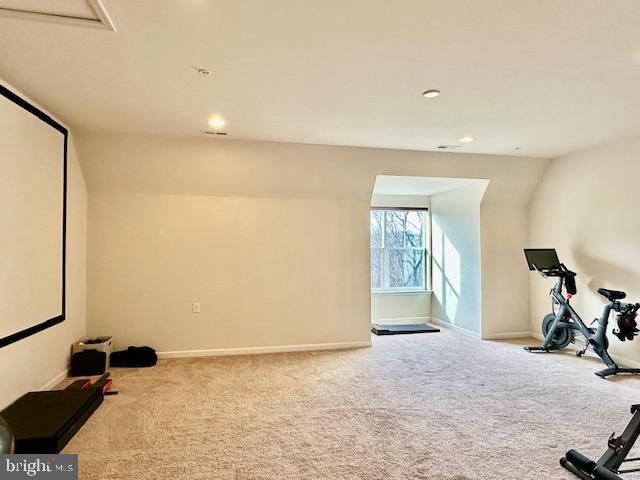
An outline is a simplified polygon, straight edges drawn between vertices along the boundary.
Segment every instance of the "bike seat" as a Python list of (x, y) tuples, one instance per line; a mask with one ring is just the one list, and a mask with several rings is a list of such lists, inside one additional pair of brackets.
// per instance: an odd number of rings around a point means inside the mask
[(599, 288), (598, 293), (602, 295), (611, 301), (616, 300), (624, 299), (626, 297), (626, 293), (621, 291), (612, 290), (603, 288)]

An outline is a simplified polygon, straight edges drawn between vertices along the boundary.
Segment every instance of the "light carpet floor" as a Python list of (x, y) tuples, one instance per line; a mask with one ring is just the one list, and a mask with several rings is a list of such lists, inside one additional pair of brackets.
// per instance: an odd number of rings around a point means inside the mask
[(64, 450), (80, 454), (80, 479), (252, 479), (434, 479), (464, 480), (487, 479), (573, 479), (557, 462), (566, 450), (574, 447), (593, 457), (603, 452), (609, 434), (621, 431), (629, 419), (629, 405), (640, 402), (640, 378), (630, 377), (602, 380), (592, 373), (602, 366), (593, 358), (579, 359), (571, 354), (530, 354), (515, 342), (481, 342), (444, 329), (441, 333), (373, 338), (373, 348), (357, 350), (162, 360), (153, 369), (120, 369), (112, 372), (120, 395), (109, 397)]

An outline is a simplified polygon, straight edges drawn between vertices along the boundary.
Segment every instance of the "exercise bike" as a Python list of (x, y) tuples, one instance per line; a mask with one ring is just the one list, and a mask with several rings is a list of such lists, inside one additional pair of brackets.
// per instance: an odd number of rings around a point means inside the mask
[(612, 434), (608, 441), (608, 447), (605, 453), (599, 458), (597, 462), (590, 459), (575, 450), (569, 450), (559, 462), (562, 466), (584, 480), (622, 480), (619, 474), (639, 472), (640, 467), (621, 469), (623, 463), (640, 461), (640, 457), (626, 458), (640, 434), (640, 405), (633, 405), (631, 408), (632, 418), (620, 436), (616, 437)]
[[(542, 332), (545, 340), (541, 346), (531, 346), (523, 347), (530, 352), (550, 352), (563, 349), (571, 342), (575, 343), (576, 333), (581, 333), (585, 340), (577, 354), (580, 357), (586, 353), (590, 346), (608, 367), (595, 373), (602, 378), (622, 373), (631, 374), (640, 374), (640, 369), (622, 368), (617, 365), (608, 353), (607, 327), (611, 311), (616, 311), (617, 328), (612, 331), (621, 341), (632, 340), (638, 333), (636, 318), (640, 304), (631, 304), (619, 302), (627, 296), (624, 292), (601, 288), (597, 291), (609, 301), (604, 307), (602, 316), (593, 321), (598, 323), (596, 328), (587, 327), (570, 304), (571, 297), (577, 293), (575, 278), (577, 273), (571, 271), (563, 264), (559, 262), (555, 249), (524, 249), (525, 254), (530, 270), (538, 271), (543, 277), (557, 277), (558, 281), (550, 293), (552, 301), (552, 313), (547, 314), (542, 321)], [(567, 291), (567, 296), (563, 296), (563, 289)]]

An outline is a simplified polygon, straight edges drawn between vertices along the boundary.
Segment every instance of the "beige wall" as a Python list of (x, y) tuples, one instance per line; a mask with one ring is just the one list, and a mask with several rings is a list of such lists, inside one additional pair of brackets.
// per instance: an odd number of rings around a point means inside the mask
[[(534, 247), (552, 247), (557, 249), (560, 260), (577, 273), (578, 294), (572, 299), (573, 306), (587, 323), (600, 314), (606, 300), (595, 291), (601, 287), (625, 290), (631, 303), (640, 301), (640, 251), (638, 240), (640, 236), (640, 224), (636, 210), (638, 201), (640, 138), (632, 138), (553, 160), (531, 204), (529, 235), (529, 246)], [(553, 286), (553, 279), (544, 279), (534, 273), (530, 273), (531, 310), (531, 331), (540, 332), (541, 318), (551, 309), (547, 291)], [(622, 342), (610, 335), (610, 352), (619, 358), (640, 362), (640, 341)], [(524, 257), (519, 261), (524, 266)]]
[(432, 295), (430, 291), (423, 291), (425, 292), (377, 293), (371, 293), (371, 318), (372, 322), (385, 323), (412, 323), (429, 321), (431, 316), (431, 297)]
[[(433, 266), (432, 271), (433, 285), (432, 308), (434, 317), (459, 329), (480, 336), (483, 322), (482, 309), (480, 222), (480, 205), (488, 182), (479, 180), (473, 184), (431, 196), (432, 218), (432, 250)], [(491, 319), (485, 317), (484, 321), (491, 323)]]
[(47, 386), (66, 375), (70, 352), (71, 343), (85, 334), (86, 264), (86, 218), (87, 196), (83, 175), (78, 160), (73, 138), (69, 137), (68, 166), (67, 250), (66, 321), (29, 337), (0, 349), (0, 377), (2, 381), (0, 391), (0, 409), (6, 406), (26, 392)]
[(523, 272), (523, 249), (528, 243), (527, 231), (529, 218), (527, 205), (507, 204), (500, 205), (483, 202), (480, 213), (481, 225), (481, 279), (483, 291), (482, 306), (483, 317), (482, 328), (482, 337), (494, 339), (527, 336), (530, 330), (527, 319), (529, 315), (529, 304), (527, 294), (529, 286), (526, 264)]
[[(368, 212), (376, 174), (391, 175), (480, 178), (491, 179), (481, 212), (495, 229), (520, 229), (520, 237), (510, 234), (504, 242), (483, 243), (483, 256), (494, 258), (519, 254), (526, 238), (526, 223), (506, 223), (501, 211), (517, 212), (526, 219), (528, 201), (549, 161), (543, 159), (290, 144), (213, 139), (84, 133), (78, 143), (90, 192), (89, 237), (89, 332), (115, 334), (118, 345), (147, 343), (167, 351), (280, 346), (296, 343), (366, 342), (370, 317)], [(513, 311), (522, 312), (524, 324), (528, 316), (526, 302), (495, 291), (486, 289), (482, 312), (496, 330), (512, 328)], [(498, 260), (482, 280), (496, 285), (507, 274), (509, 283), (527, 286), (527, 272), (520, 268), (515, 273)], [(237, 285), (241, 277), (233, 277), (228, 286), (215, 272), (225, 273), (230, 265), (243, 271), (248, 290), (234, 293), (229, 285)], [(264, 237), (249, 253), (219, 251), (221, 244), (233, 249), (239, 228), (243, 230), (239, 245), (248, 246), (251, 235)], [(203, 310), (199, 317), (190, 314), (191, 302), (200, 300)], [(293, 270), (281, 264), (291, 256), (299, 258)], [(261, 221), (263, 216), (282, 228), (274, 231)], [(304, 239), (308, 244), (295, 244), (287, 235)], [(496, 311), (505, 312), (505, 318), (496, 318)]]
[(371, 207), (397, 207), (401, 208), (405, 207), (416, 208), (429, 208), (430, 202), (430, 197), (425, 195), (424, 196), (412, 195), (381, 195), (373, 193), (371, 200)]
[[(148, 344), (163, 352), (233, 348), (245, 348), (359, 342), (361, 346), (369, 343), (368, 276), (368, 250), (361, 248), (361, 239), (367, 235), (368, 203), (346, 200), (250, 198), (174, 195), (96, 194), (91, 196), (89, 249), (92, 253), (89, 272), (89, 332), (113, 335), (117, 347)], [(201, 313), (192, 313), (192, 302), (200, 303)]]

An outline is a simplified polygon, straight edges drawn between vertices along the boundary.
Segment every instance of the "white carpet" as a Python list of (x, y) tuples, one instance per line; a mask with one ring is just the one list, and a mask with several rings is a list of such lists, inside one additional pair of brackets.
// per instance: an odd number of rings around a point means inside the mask
[(592, 374), (602, 366), (593, 358), (577, 359), (573, 354), (528, 354), (515, 342), (482, 342), (445, 330), (439, 333), (374, 338), (373, 349), (190, 359), (162, 360), (156, 368), (113, 371), (120, 395), (109, 398), (64, 450), (80, 454), (80, 479), (350, 479), (375, 480), (406, 479), (454, 480), (499, 479), (573, 479), (557, 462), (567, 449), (576, 448), (593, 457), (603, 452), (611, 431), (620, 432), (629, 419), (629, 404), (640, 403), (640, 378), (628, 377), (603, 380)]

